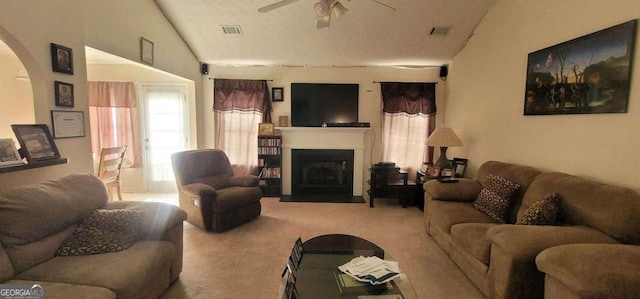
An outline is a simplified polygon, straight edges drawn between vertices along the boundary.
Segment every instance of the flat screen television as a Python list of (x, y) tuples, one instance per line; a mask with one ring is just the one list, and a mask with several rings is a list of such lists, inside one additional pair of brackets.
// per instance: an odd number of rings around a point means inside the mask
[(353, 84), (311, 83), (291, 83), (291, 122), (293, 127), (320, 127), (325, 123), (329, 126), (345, 126), (358, 122), (359, 84)]

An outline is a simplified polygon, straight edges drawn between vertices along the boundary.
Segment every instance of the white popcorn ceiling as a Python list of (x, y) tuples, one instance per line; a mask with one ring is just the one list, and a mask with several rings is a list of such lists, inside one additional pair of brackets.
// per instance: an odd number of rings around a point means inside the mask
[[(280, 0), (153, 0), (177, 30), (201, 62), (214, 65), (259, 65), (304, 66), (310, 67), (321, 66), (351, 67), (356, 66), (435, 66), (447, 64), (464, 45), (486, 13), (496, 0), (378, 0), (396, 9), (392, 10), (371, 0), (343, 0), (339, 1), (349, 10), (347, 14), (338, 18), (332, 16), (330, 29), (316, 29), (316, 17), (312, 6), (318, 0), (302, 0), (265, 13), (259, 13), (257, 9)], [(239, 25), (242, 31), (241, 35), (224, 34), (221, 25)], [(429, 35), (433, 27), (452, 27), (447, 35)]]

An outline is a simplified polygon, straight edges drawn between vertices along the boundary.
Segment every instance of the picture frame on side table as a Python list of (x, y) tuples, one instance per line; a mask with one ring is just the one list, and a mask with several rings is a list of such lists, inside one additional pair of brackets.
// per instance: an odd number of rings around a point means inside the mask
[(21, 147), (19, 151), (21, 155), (25, 157), (29, 163), (60, 158), (60, 154), (58, 150), (47, 125), (45, 124), (21, 125), (14, 125), (10, 125)]
[(280, 102), (284, 101), (284, 94), (283, 87), (273, 87), (272, 90), (272, 101), (276, 102)]
[(84, 115), (84, 111), (57, 111), (53, 110), (51, 112), (53, 135), (56, 139), (60, 138), (85, 137)]
[(432, 163), (424, 162), (421, 167), (420, 172), (427, 174), (428, 172), (429, 167), (432, 166)]
[(52, 66), (52, 70), (55, 72), (70, 74), (72, 75), (74, 73), (73, 66), (73, 62), (72, 49), (67, 47), (62, 46), (51, 42), (50, 46), (51, 52)]
[(439, 177), (442, 169), (440, 166), (428, 166), (427, 173), (428, 176), (431, 177), (436, 178), (434, 177)]
[(2, 138), (0, 141), (0, 168), (18, 165), (22, 165), (23, 163), (19, 153), (12, 139), (10, 138)]
[(259, 126), (259, 130), (258, 135), (261, 136), (270, 136), (274, 135), (274, 124), (272, 123), (260, 123)]
[(455, 177), (461, 178), (464, 177), (465, 172), (467, 167), (468, 159), (460, 158), (454, 158), (452, 164), (452, 165), (454, 172)]
[(154, 43), (151, 41), (141, 36), (140, 41), (140, 58), (143, 63), (145, 63), (149, 65), (153, 65), (154, 63)]
[(74, 93), (73, 84), (57, 81), (54, 82), (55, 92), (55, 105), (63, 107), (74, 107)]

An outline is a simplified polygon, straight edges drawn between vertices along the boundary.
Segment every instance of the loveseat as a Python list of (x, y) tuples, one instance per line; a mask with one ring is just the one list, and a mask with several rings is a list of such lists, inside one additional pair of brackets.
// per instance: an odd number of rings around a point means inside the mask
[[(425, 197), (424, 215), (426, 231), (483, 294), (491, 298), (579, 298), (586, 294), (638, 294), (640, 285), (638, 244), (640, 244), (640, 195), (631, 189), (604, 184), (563, 173), (544, 173), (534, 168), (495, 161), (489, 161), (480, 166), (475, 179), (463, 178), (456, 183), (440, 183), (436, 179), (424, 183)], [(474, 205), (482, 193), (487, 191), (490, 179), (503, 178), (519, 187), (510, 197), (512, 201), (502, 222)], [(520, 225), (532, 215), (541, 215), (538, 209), (543, 198), (547, 199), (556, 196), (558, 204), (553, 222), (545, 225)], [(592, 271), (599, 266), (607, 271)], [(635, 265), (628, 261), (636, 257)], [(545, 271), (547, 275), (545, 286)]]
[[(37, 284), (43, 287), (46, 298), (158, 298), (180, 275), (182, 268), (183, 222), (186, 218), (186, 213), (175, 206), (161, 203), (124, 201), (110, 202), (107, 189), (100, 179), (90, 174), (73, 174), (54, 180), (37, 184), (14, 187), (0, 193), (0, 284)], [(124, 239), (131, 241), (127, 246), (117, 243)], [(78, 240), (84, 243), (75, 244), (69, 240)], [(87, 235), (95, 238), (83, 240)]]

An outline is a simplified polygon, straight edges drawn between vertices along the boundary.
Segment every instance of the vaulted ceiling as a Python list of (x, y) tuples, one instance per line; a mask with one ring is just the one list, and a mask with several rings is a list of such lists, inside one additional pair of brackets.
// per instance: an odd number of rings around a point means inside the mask
[[(337, 17), (333, 14), (329, 28), (316, 29), (316, 15), (313, 5), (320, 0), (284, 0), (288, 4), (267, 12), (258, 12), (259, 8), (267, 6), (281, 0), (154, 0), (163, 13), (173, 25), (201, 62), (213, 65), (265, 65), (288, 66), (335, 66), (340, 67), (363, 66), (405, 66), (412, 67), (446, 65), (455, 54), (463, 48), (473, 31), (496, 0), (342, 0), (338, 1), (349, 11), (344, 15)], [(241, 34), (225, 34), (222, 26), (239, 26)], [(435, 27), (437, 31), (448, 31), (445, 35), (430, 34)]]

